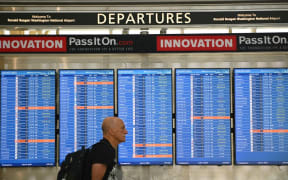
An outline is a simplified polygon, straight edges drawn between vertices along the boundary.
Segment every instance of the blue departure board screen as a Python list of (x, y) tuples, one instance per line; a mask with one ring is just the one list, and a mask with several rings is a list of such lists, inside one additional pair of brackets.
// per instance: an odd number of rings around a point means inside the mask
[(101, 126), (105, 117), (114, 116), (114, 70), (59, 70), (60, 80), (60, 154), (59, 163), (61, 164), (67, 154), (79, 150), (83, 146), (88, 147), (94, 144), (103, 138)]
[(235, 116), (236, 160), (236, 164), (274, 164), (281, 165), (288, 164), (288, 84), (288, 69), (279, 68), (281, 69), (234, 69), (235, 89)]
[(176, 69), (176, 118), (176, 164), (216, 164), (220, 165), (231, 164), (230, 113), (230, 69)]
[(1, 72), (1, 121), (0, 162), (1, 166), (55, 166), (55, 122), (55, 70), (6, 70)]
[(171, 69), (135, 69), (133, 70), (118, 70), (118, 116), (124, 121), (128, 133), (126, 136), (126, 142), (119, 145), (118, 152), (118, 163), (122, 165), (156, 165), (173, 164), (172, 153), (172, 75)]

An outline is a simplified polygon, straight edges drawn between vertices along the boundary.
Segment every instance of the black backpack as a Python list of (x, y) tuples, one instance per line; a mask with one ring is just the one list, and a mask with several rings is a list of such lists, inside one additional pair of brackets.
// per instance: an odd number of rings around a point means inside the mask
[(62, 162), (60, 171), (59, 171), (57, 176), (57, 180), (82, 180), (85, 171), (84, 170), (86, 162), (86, 159), (93, 146), (86, 148), (83, 145), (82, 148), (79, 150), (78, 151), (67, 154), (64, 161)]

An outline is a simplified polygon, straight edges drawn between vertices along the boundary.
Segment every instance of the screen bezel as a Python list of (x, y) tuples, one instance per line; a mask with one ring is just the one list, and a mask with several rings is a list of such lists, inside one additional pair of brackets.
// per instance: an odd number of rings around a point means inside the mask
[[(61, 78), (60, 73), (62, 71), (112, 71), (113, 81), (113, 113), (115, 117), (115, 70), (113, 69), (59, 69), (58, 74), (58, 80), (59, 84), (58, 88), (59, 100), (59, 147), (58, 158), (58, 162), (57, 162), (60, 167), (62, 163), (65, 159), (66, 158), (64, 158), (62, 162), (60, 162), (60, 154), (61, 144), (60, 146), (61, 138), (60, 133), (61, 129), (61, 125), (60, 121), (61, 121), (60, 117), (61, 109), (60, 102), (61, 98), (60, 87)], [(66, 156), (68, 154), (64, 155)], [(97, 143), (96, 141), (95, 143)]]
[[(2, 72), (9, 71), (16, 71), (14, 72), (21, 71), (27, 72), (32, 71), (44, 71), (48, 72), (49, 71), (53, 71), (54, 73), (54, 77), (55, 85), (54, 83), (55, 90), (54, 95), (55, 95), (54, 99), (55, 107), (55, 115), (54, 130), (55, 134), (54, 137), (55, 142), (54, 145), (54, 162), (50, 163), (48, 164), (50, 165), (44, 164), (35, 163), (34, 166), (32, 162), (31, 165), (24, 164), (26, 165), (22, 165), (23, 163), (18, 164), (10, 163), (13, 165), (6, 166), (2, 164), (1, 159), (0, 162), (1, 162), (0, 167), (21, 167), (19, 168), (26, 167), (53, 167), (57, 165), (56, 159), (57, 155), (57, 135), (56, 131), (57, 125), (57, 83), (57, 76), (56, 69), (3, 69), (5, 70), (0, 70), (0, 74), (1, 78), (0, 79), (0, 84), (2, 81)], [(1, 112), (0, 117), (0, 123), (2, 119), (2, 117), (1, 119), (2, 114)], [(2, 92), (2, 88), (1, 87), (0, 91), (1, 93)], [(0, 97), (2, 97), (2, 94), (0, 93)], [(3, 108), (0, 108), (0, 113), (2, 109)], [(0, 101), (1, 103), (2, 106), (2, 101)], [(1, 137), (1, 133), (0, 135)], [(0, 142), (1, 144), (1, 140)]]
[(148, 166), (159, 165), (165, 165), (170, 166), (174, 164), (174, 159), (173, 144), (174, 146), (173, 137), (173, 72), (172, 68), (124, 68), (119, 68), (121, 69), (117, 69), (117, 113), (119, 116), (119, 98), (118, 94), (119, 88), (119, 71), (124, 70), (130, 71), (139, 70), (170, 70), (171, 74), (171, 130), (172, 154), (172, 159), (171, 164), (161, 163), (140, 164), (140, 162), (135, 163), (133, 162), (129, 164), (121, 164), (119, 161), (119, 144), (118, 146), (118, 150), (117, 154), (118, 159), (117, 164), (121, 166), (145, 166), (150, 165)]
[[(194, 166), (195, 165), (204, 165), (211, 166), (215, 165), (226, 166), (232, 165), (232, 157), (233, 159), (232, 152), (231, 130), (231, 117), (232, 119), (231, 112), (232, 108), (231, 107), (231, 69), (229, 68), (176, 68), (175, 71), (174, 81), (175, 83), (174, 89), (175, 97), (175, 164), (177, 165), (181, 165), (185, 166), (190, 165)], [(177, 92), (176, 94), (177, 83), (176, 78), (177, 74), (177, 70), (228, 70), (229, 78), (229, 84), (230, 88), (229, 89), (229, 101), (230, 105), (229, 107), (230, 115), (229, 113), (230, 119), (230, 124), (229, 122), (230, 132), (229, 130), (230, 137), (229, 142), (230, 140), (230, 160), (228, 164), (226, 162), (225, 164), (221, 163), (209, 163), (207, 164), (205, 160), (205, 163), (204, 163), (200, 161), (195, 161), (195, 163), (191, 163), (183, 164), (177, 162), (177, 123)], [(196, 163), (197, 162), (199, 163)]]
[[(279, 165), (284, 166), (288, 165), (288, 164), (274, 163), (269, 163), (270, 162), (272, 161), (267, 161), (268, 163), (258, 163), (255, 160), (255, 163), (238, 163), (236, 157), (237, 159), (237, 152), (236, 154), (237, 149), (236, 144), (236, 109), (235, 89), (235, 84), (236, 86), (235, 80), (236, 74), (235, 70), (243, 69), (244, 70), (261, 70), (261, 69), (265, 70), (265, 69), (269, 70), (273, 69), (277, 70), (282, 69), (288, 69), (288, 67), (278, 68), (260, 68), (254, 67), (256, 68), (234, 68), (233, 71), (233, 76), (232, 74), (233, 80), (233, 107), (234, 111), (233, 115), (234, 131), (233, 143), (234, 145), (234, 154), (233, 152), (234, 158), (234, 165), (239, 166), (246, 166), (244, 165), (253, 166), (264, 166)], [(242, 162), (247, 162), (245, 161), (244, 161)]]

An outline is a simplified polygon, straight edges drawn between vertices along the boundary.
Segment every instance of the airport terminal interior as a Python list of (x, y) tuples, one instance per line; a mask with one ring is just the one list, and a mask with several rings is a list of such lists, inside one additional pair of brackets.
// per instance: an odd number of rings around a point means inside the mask
[[(57, 179), (57, 174), (66, 155), (84, 146), (92, 145), (102, 138), (101, 123), (106, 116), (117, 116), (123, 119), (127, 129), (126, 142), (119, 145), (117, 151), (116, 179), (123, 180), (288, 180), (288, 174), (288, 31), (288, 0), (179, 0), (108, 0), (59, 0), (0, 0), (0, 69), (1, 75), (0, 180), (50, 180)], [(21, 105), (21, 88), (23, 93), (27, 88), (32, 93), (31, 97), (25, 96)], [(44, 42), (46, 37), (52, 37), (56, 39)], [(37, 99), (43, 99), (42, 105), (37, 105)], [(41, 116), (42, 120), (38, 122), (36, 116)], [(31, 80), (22, 80), (29, 76)], [(63, 46), (57, 42), (65, 42)], [(36, 133), (43, 134), (42, 138)], [(37, 52), (38, 47), (43, 48)]]

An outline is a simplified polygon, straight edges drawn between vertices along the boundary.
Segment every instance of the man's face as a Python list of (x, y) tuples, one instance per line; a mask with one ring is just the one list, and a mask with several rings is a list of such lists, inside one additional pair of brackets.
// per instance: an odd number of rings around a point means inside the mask
[(126, 140), (125, 136), (126, 136), (127, 133), (128, 135), (128, 131), (126, 130), (124, 122), (120, 119), (117, 119), (120, 121), (117, 121), (117, 125), (114, 130), (114, 137), (120, 142), (125, 142)]

